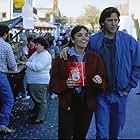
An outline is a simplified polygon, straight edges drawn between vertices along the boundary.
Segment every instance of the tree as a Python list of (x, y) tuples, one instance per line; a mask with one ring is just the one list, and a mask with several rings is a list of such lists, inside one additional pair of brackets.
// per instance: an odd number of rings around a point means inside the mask
[(84, 15), (77, 18), (77, 23), (82, 24), (90, 24), (92, 27), (92, 29), (95, 29), (95, 24), (97, 27), (98, 24), (100, 12), (100, 10), (99, 10), (95, 7), (92, 5), (88, 5), (85, 7), (85, 11)]
[(86, 21), (91, 24), (91, 25), (94, 30), (95, 26), (96, 24), (97, 26), (99, 19), (100, 10), (98, 10), (95, 6), (89, 5), (85, 8), (85, 15), (84, 16)]
[(79, 24), (87, 24), (87, 22), (85, 18), (85, 16), (81, 16), (77, 18), (76, 17), (76, 22)]

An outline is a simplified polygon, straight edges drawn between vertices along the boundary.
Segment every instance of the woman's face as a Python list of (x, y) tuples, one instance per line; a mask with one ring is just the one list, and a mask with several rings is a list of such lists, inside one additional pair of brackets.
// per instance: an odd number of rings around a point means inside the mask
[(36, 43), (35, 44), (36, 50), (38, 53), (44, 51), (44, 46), (40, 45), (42, 44)]
[(72, 40), (75, 45), (75, 47), (84, 48), (86, 48), (89, 40), (89, 33), (83, 28), (81, 28), (81, 30), (75, 34), (73, 39)]
[(28, 43), (29, 47), (32, 47), (30, 48), (35, 47), (35, 43), (33, 41), (29, 41)]

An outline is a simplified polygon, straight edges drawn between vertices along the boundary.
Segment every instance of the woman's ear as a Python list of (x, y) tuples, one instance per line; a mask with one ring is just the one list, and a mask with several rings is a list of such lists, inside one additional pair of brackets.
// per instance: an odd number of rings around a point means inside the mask
[(72, 43), (75, 43), (74, 39), (72, 37), (71, 39)]

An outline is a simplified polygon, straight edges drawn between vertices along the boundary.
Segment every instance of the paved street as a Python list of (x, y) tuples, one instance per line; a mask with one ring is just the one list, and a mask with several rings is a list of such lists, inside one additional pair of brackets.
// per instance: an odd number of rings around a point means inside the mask
[[(46, 119), (44, 123), (40, 124), (32, 125), (29, 119), (29, 114), (30, 114), (29, 110), (32, 106), (32, 103), (30, 99), (28, 100), (21, 100), (16, 102), (13, 113), (11, 119), (10, 123), (10, 127), (14, 128), (16, 131), (16, 132), (10, 135), (0, 135), (0, 139), (57, 139), (57, 127), (58, 129), (57, 121), (57, 117), (58, 109), (57, 111), (58, 100), (56, 99), (53, 100), (49, 99), (48, 104), (48, 106), (46, 112)], [(135, 90), (133, 90), (130, 94), (128, 98), (128, 104), (127, 109), (126, 122), (125, 127), (120, 136), (120, 139), (140, 139), (140, 124), (139, 126), (140, 118), (140, 95), (136, 95), (135, 92)], [(96, 132), (95, 129), (94, 117), (93, 115), (93, 120), (90, 127), (89, 131), (87, 135), (87, 139), (94, 139), (95, 137)]]

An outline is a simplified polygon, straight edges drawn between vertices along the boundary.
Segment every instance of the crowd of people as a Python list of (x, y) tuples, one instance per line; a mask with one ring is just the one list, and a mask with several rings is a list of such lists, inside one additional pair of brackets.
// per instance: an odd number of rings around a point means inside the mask
[[(95, 113), (96, 139), (118, 139), (121, 131), (124, 127), (126, 116), (126, 108), (128, 96), (132, 88), (136, 88), (140, 79), (140, 49), (139, 42), (126, 32), (117, 30), (119, 29), (120, 13), (116, 7), (107, 7), (102, 11), (99, 19), (100, 31), (92, 35), (90, 35), (88, 28), (82, 25), (77, 25), (72, 28), (70, 35), (66, 42), (62, 47), (58, 46), (54, 37), (49, 35), (28, 39), (28, 45), (33, 47), (34, 49), (28, 48), (24, 49), (26, 59), (19, 60), (17, 62), (26, 66), (25, 76), (24, 80), (26, 81), (23, 85), (27, 84), (28, 92), (34, 104), (32, 120), (35, 123), (40, 123), (44, 121), (48, 97), (51, 95), (58, 96), (59, 101), (58, 110), (58, 139), (85, 139), (92, 119), (93, 113)], [(10, 45), (3, 40), (6, 39), (9, 30), (7, 26), (0, 25), (0, 81), (0, 132), (13, 133), (12, 129), (8, 128), (9, 119), (14, 103), (13, 94), (6, 75), (8, 68), (17, 71), (17, 65)], [(75, 77), (70, 76), (69, 66), (71, 63), (76, 65), (75, 70), (71, 70), (73, 75), (76, 71)], [(78, 83), (82, 79), (85, 84)], [(80, 69), (77, 68), (80, 64)], [(82, 78), (80, 73), (80, 72), (82, 72)]]

